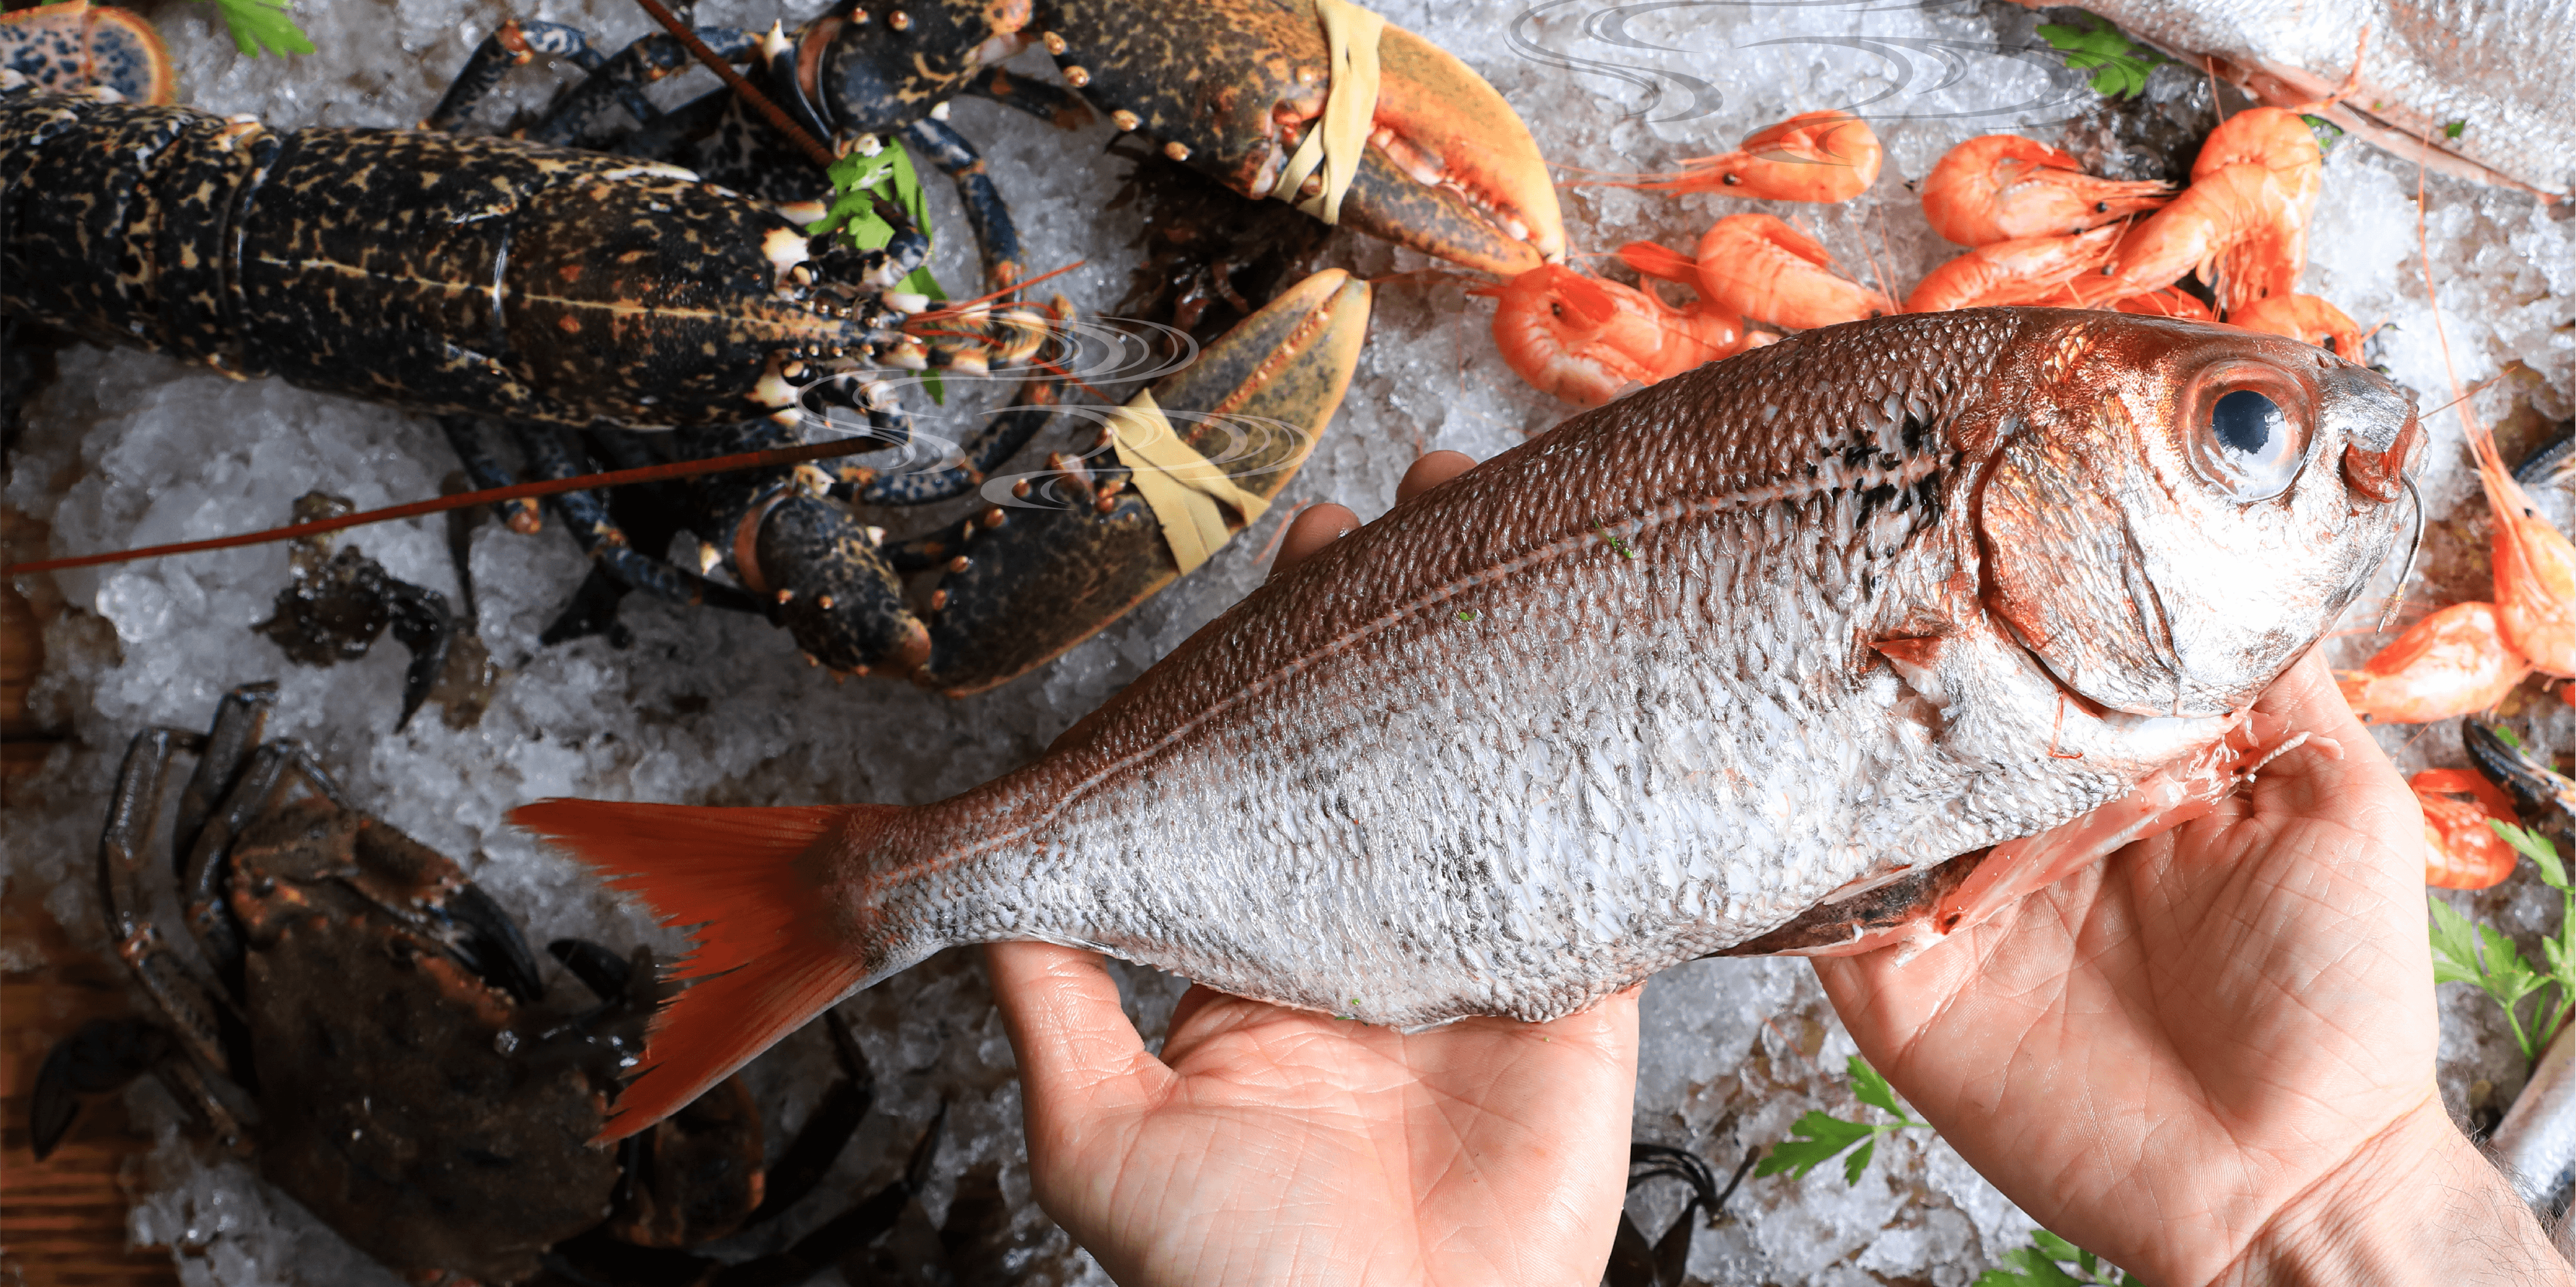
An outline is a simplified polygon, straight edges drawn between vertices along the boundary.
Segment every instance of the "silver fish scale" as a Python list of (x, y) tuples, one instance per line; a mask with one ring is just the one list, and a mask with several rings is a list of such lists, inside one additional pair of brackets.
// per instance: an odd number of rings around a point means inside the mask
[[(1479, 1013), (1542, 1019), (1570, 1012), (1669, 965), (1749, 940), (1817, 904), (1839, 887), (2033, 833), (2112, 799), (2180, 748), (2213, 741), (2220, 723), (2166, 720), (2135, 746), (2096, 739), (2083, 759), (2050, 758), (2053, 683), (1991, 627), (1947, 641), (1979, 686), (1945, 708), (1900, 681), (1867, 647), (1958, 590), (1978, 542), (1964, 515), (2012, 395), (1996, 364), (2034, 321), (1999, 311), (1912, 317), (1816, 333), (1672, 381), (1586, 416), (1411, 502), (1257, 591), (1022, 772), (900, 818), (830, 891), (846, 934), (880, 977), (950, 944), (1024, 937), (1097, 948), (1240, 994), (1407, 1028)], [(2093, 324), (2042, 311), (2052, 334)]]

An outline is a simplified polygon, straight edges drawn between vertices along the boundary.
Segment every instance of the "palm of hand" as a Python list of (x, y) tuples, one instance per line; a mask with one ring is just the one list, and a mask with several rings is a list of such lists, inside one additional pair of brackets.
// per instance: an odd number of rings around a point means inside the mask
[(1542, 1025), (1479, 1018), (1412, 1035), (1195, 989), (1178, 1006), (1161, 1059), (1146, 1051), (1118, 1008), (1115, 986), (1092, 955), (1032, 943), (989, 948), (998, 992), (1014, 999), (1009, 1015), (1029, 1090), (1028, 1129), (1034, 1178), (1044, 1205), (1123, 1283), (1295, 1282), (1562, 1283), (1597, 1277), (1620, 1206), (1634, 1060), (1635, 993), (1624, 993), (1585, 1013)]
[(2217, 813), (2121, 851), (2101, 867), (2030, 897), (2013, 913), (1898, 968), (1889, 952), (1818, 963), (1819, 975), (1863, 1051), (1972, 1163), (2045, 1225), (2159, 1281), (2207, 1281), (2244, 1249), (2279, 1208), (2435, 1096), (2427, 1070), (2436, 1044), (2418, 854), (2402, 842), (2420, 832), (2410, 795), (2311, 657), (2266, 696), (2262, 706), (2345, 747), (2347, 759), (2294, 750)]

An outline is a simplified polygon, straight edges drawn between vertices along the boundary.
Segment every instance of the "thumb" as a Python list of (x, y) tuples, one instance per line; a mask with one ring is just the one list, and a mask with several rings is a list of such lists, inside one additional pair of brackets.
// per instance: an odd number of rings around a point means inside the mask
[(1151, 1054), (1121, 1006), (1118, 988), (1098, 954), (1044, 943), (1010, 942), (986, 945), (986, 961), (997, 1004), (1020, 1069), (1030, 1133), (1073, 1125), (1074, 1120), (1135, 1107), (1162, 1094), (1173, 1074)]

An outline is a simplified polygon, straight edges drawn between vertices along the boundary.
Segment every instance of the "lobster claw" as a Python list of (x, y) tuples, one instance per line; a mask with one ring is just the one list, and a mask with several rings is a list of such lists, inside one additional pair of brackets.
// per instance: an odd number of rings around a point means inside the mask
[[(1156, 8), (1149, 20), (1113, 0), (1065, 0), (1046, 39), (1065, 77), (1123, 126), (1163, 142), (1166, 153), (1209, 173), (1248, 197), (1270, 197), (1293, 152), (1324, 114), (1332, 80), (1326, 40), (1312, 0), (1219, 0)], [(1493, 87), (1461, 61), (1410, 31), (1387, 24), (1376, 41), (1380, 76), (1364, 157), (1341, 205), (1340, 218), (1360, 231), (1463, 265), (1509, 276), (1563, 257), (1565, 237), (1555, 191), (1529, 129)]]
[[(941, 577), (927, 655), (912, 678), (955, 697), (983, 691), (1034, 668), (1099, 630), (1188, 572), (1164, 513), (1139, 475), (1176, 467), (1169, 456), (1159, 466), (1103, 444), (1083, 458), (1057, 457), (1043, 473), (988, 480), (984, 494), (993, 500), (1029, 496), (961, 546), (964, 566)], [(1372, 304), (1371, 286), (1339, 269), (1327, 269), (1292, 287), (1204, 349), (1194, 364), (1153, 386), (1152, 401), (1198, 461), (1177, 466), (1177, 476), (1224, 474), (1227, 502), (1210, 510), (1222, 525), (1183, 541), (1210, 551), (1260, 518), (1238, 507), (1265, 508), (1284, 491), (1326, 427), (1349, 386)]]

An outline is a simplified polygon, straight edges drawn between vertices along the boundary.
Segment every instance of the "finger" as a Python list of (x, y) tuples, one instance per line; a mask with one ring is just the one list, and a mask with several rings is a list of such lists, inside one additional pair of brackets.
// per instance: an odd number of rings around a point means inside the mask
[(1289, 569), (1309, 557), (1340, 536), (1357, 529), (1359, 522), (1354, 512), (1338, 503), (1325, 502), (1308, 507), (1293, 520), (1284, 536), (1272, 569), (1273, 574)]
[(1417, 459), (1399, 482), (1396, 495), (1398, 503), (1402, 503), (1464, 472), (1475, 464), (1474, 459), (1464, 453), (1450, 450), (1428, 452)]
[(1125, 1099), (1136, 1093), (1134, 1083), (1160, 1069), (1122, 1008), (1117, 985), (1096, 953), (1041, 943), (1009, 942), (986, 945), (986, 959), (997, 1006), (1015, 1052), (1032, 1116), (1049, 1107), (1074, 1111), (1110, 1107), (1103, 1100)]
[(2351, 712), (2319, 651), (2312, 650), (2279, 679), (2257, 702), (2256, 709), (2283, 721), (2291, 735), (2309, 733), (2312, 741), (2263, 766), (2257, 776), (2257, 789), (2264, 804), (2279, 805), (2309, 816), (2330, 810), (2364, 821), (2372, 810), (2413, 806), (2403, 780), (2367, 728)]

